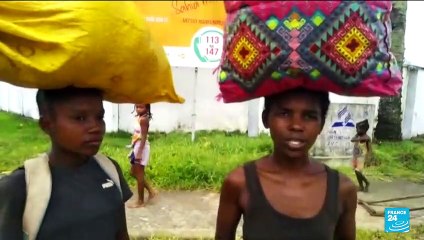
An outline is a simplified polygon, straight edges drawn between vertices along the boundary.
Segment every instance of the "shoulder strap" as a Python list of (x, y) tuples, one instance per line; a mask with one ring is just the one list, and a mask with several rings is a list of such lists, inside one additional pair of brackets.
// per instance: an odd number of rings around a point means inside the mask
[(119, 175), (115, 165), (114, 164), (108, 157), (100, 153), (99, 153), (95, 155), (95, 158), (96, 160), (99, 165), (111, 179), (116, 185), (120, 192), (122, 198), (122, 192)]
[(27, 160), (24, 162), (26, 185), (27, 190), (25, 207), (23, 217), (23, 230), (28, 240), (35, 240), (45, 214), (50, 199), (52, 186), (52, 179), (47, 154), (43, 154), (36, 158)]
[(327, 200), (326, 204), (330, 213), (334, 218), (333, 219), (337, 218), (338, 217), (339, 207), (339, 172), (336, 170), (331, 168), (326, 165), (325, 166), (328, 175), (327, 178)]
[(258, 183), (256, 177), (257, 179), (256, 167), (254, 163), (255, 162), (248, 162), (243, 165), (245, 176), (246, 185), (249, 192), (249, 194), (256, 194), (258, 191)]
[(256, 164), (254, 160), (249, 162), (245, 163), (243, 167), (244, 168), (246, 185), (249, 195), (249, 208), (259, 207), (259, 208), (263, 207), (264, 199), (266, 199), (264, 195), (262, 187), (257, 172)]

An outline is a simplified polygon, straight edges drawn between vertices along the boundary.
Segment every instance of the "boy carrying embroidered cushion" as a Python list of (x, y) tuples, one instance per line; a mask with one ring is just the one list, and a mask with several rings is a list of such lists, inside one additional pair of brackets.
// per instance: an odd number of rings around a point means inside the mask
[(326, 240), (341, 239), (356, 240), (356, 228), (355, 215), (357, 204), (357, 192), (352, 180), (322, 163), (313, 160), (308, 152), (323, 129), (330, 103), (329, 92), (353, 96), (386, 96), (397, 95), (402, 84), (400, 73), (390, 51), (390, 21), (391, 2), (386, 1), (225, 1), (227, 16), (224, 38), (224, 47), (219, 84), (223, 100), (227, 103), (240, 102), (261, 97), (266, 98), (261, 122), (269, 129), (273, 144), (273, 153), (250, 161), (230, 172), (223, 182), (217, 218), (216, 239), (225, 240), (235, 239), (237, 226), (243, 215), (243, 238), (251, 240), (262, 239), (309, 240), (313, 239)]

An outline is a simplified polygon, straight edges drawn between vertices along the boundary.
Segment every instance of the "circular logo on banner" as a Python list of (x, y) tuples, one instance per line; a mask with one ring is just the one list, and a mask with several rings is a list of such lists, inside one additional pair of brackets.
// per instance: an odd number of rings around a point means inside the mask
[(205, 27), (197, 31), (192, 40), (192, 47), (196, 56), (200, 61), (204, 63), (211, 62), (219, 62), (221, 58), (222, 54), (223, 46), (223, 32), (221, 29), (214, 27)]

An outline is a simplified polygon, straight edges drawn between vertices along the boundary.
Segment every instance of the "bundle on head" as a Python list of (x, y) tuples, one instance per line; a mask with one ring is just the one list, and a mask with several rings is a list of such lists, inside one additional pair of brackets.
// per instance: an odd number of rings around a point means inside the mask
[(145, 21), (134, 2), (128, 1), (121, 2), (117, 1), (6, 1), (0, 3), (0, 31), (2, 35), (0, 42), (0, 80), (22, 87), (45, 89), (60, 89), (71, 85), (80, 88), (97, 88), (103, 91), (105, 99), (117, 103), (135, 103), (140, 102), (151, 103), (161, 101), (165, 102), (180, 103), (185, 101), (175, 93), (171, 69), (163, 48), (152, 37)]
[(394, 57), (390, 50), (390, 34), (391, 30), (390, 17), (392, 6), (391, 1), (225, 1), (227, 16), (224, 38), (224, 49), (219, 80), (219, 85), (224, 102), (238, 102), (269, 95), (286, 90), (299, 87), (336, 93), (341, 95), (356, 96), (393, 96), (398, 94), (402, 85), (402, 78)]
[(361, 121), (357, 123), (356, 122), (356, 127), (364, 132), (367, 132), (368, 131), (370, 126), (369, 127), (369, 123), (367, 119), (362, 121)]

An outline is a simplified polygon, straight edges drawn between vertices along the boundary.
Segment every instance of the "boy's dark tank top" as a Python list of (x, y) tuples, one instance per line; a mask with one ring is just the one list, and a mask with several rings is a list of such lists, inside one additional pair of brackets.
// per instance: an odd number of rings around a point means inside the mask
[(303, 219), (291, 217), (278, 212), (272, 207), (266, 198), (256, 171), (256, 166), (254, 162), (248, 162), (244, 167), (247, 189), (249, 193), (248, 207), (243, 215), (243, 239), (252, 240), (264, 239), (269, 240), (275, 239), (282, 240), (333, 240), (335, 229), (339, 214), (338, 211), (339, 204), (338, 200), (339, 178), (338, 172), (326, 166), (327, 176), (327, 187), (324, 205), (317, 215), (311, 218)]

